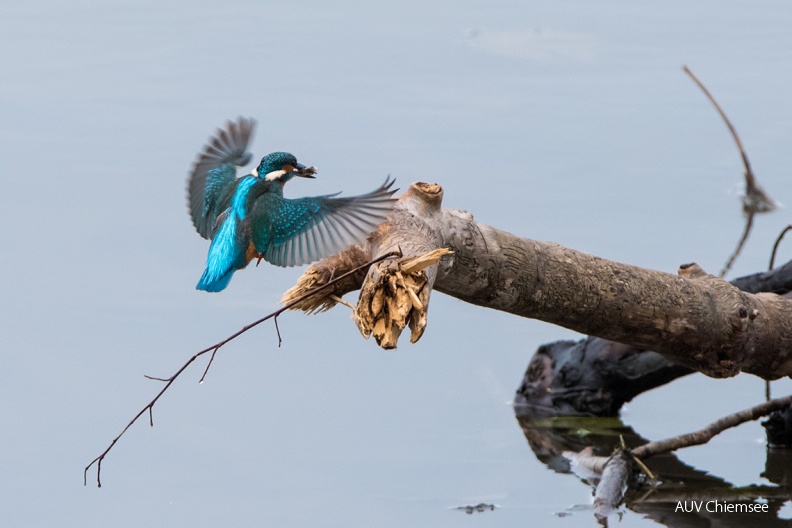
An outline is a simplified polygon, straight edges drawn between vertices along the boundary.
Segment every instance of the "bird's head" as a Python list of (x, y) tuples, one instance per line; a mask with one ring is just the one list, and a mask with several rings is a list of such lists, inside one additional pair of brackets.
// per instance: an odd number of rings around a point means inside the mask
[(257, 168), (252, 171), (253, 175), (268, 181), (277, 181), (284, 183), (295, 176), (310, 178), (315, 178), (316, 167), (307, 167), (299, 163), (294, 155), (286, 152), (274, 152), (263, 157)]

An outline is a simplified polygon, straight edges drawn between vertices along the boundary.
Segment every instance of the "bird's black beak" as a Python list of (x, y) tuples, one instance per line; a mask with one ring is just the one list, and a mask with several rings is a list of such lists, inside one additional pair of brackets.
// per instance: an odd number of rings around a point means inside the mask
[(295, 165), (293, 173), (296, 176), (307, 178), (316, 178), (315, 173), (316, 175), (317, 169), (313, 166), (307, 167), (299, 163)]

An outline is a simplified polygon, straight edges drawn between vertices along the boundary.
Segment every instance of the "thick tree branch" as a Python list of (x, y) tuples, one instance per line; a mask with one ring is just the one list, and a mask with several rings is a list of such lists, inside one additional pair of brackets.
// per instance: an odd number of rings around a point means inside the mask
[[(578, 341), (558, 341), (540, 346), (536, 351), (527, 368), (522, 382), (515, 396), (514, 406), (518, 415), (567, 415), (616, 416), (622, 405), (639, 394), (694, 371), (654, 352), (599, 338), (588, 337)], [(734, 279), (729, 283), (750, 294), (765, 291), (786, 295), (792, 288), (792, 262), (771, 271)], [(769, 437), (770, 443), (779, 443)]]
[[(610, 261), (552, 243), (525, 239), (477, 222), (466, 212), (441, 208), (442, 190), (438, 185), (416, 183), (402, 197), (388, 221), (360, 252), (360, 258), (372, 258), (399, 247), (406, 258), (444, 247), (454, 251), (436, 265), (426, 268), (427, 286), (470, 303), (548, 322), (583, 333), (655, 351), (679, 363), (714, 377), (734, 376), (742, 370), (769, 380), (792, 374), (792, 302), (774, 294), (750, 294), (704, 272), (695, 264), (681, 265), (678, 276)], [(309, 268), (304, 277), (315, 279), (326, 274), (328, 263), (323, 261)], [(384, 263), (369, 271), (368, 280), (383, 282), (374, 273), (388, 273)], [(396, 343), (390, 341), (382, 346), (392, 347)], [(294, 290), (299, 291), (303, 278)]]

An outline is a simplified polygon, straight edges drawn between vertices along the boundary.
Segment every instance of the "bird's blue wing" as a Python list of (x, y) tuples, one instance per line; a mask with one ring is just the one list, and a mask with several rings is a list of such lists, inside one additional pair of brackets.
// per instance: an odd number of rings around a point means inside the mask
[(384, 221), (396, 202), (392, 195), (399, 189), (391, 189), (394, 180), (387, 179), (381, 187), (367, 194), (349, 197), (337, 197), (333, 195), (292, 199), (273, 199), (265, 194), (254, 203), (250, 215), (250, 235), (256, 249), (270, 263), (285, 267), (307, 264), (336, 254), (350, 246), (361, 242)]
[(237, 168), (246, 165), (251, 160), (251, 154), (246, 150), (255, 126), (255, 120), (240, 117), (236, 122), (228, 122), (225, 129), (219, 129), (204, 147), (191, 172), (188, 182), (188, 205), (194, 226), (201, 236), (208, 239), (212, 238), (219, 225), (217, 219), (229, 206), (237, 183), (236, 172)]

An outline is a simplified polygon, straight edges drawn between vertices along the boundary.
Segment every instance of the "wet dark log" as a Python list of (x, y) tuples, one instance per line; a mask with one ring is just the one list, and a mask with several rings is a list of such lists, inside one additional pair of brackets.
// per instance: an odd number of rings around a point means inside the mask
[(541, 346), (532, 359), (515, 396), (514, 404), (517, 413), (521, 414), (523, 408), (534, 407), (555, 415), (617, 416), (622, 405), (641, 393), (696, 371), (679, 365), (657, 353), (598, 338), (589, 337), (579, 341), (561, 341)]
[(768, 446), (772, 448), (792, 448), (792, 409), (788, 408), (773, 413), (761, 424), (765, 427)]
[(753, 274), (732, 280), (731, 284), (743, 291), (752, 293), (765, 292), (775, 293), (781, 295), (792, 291), (792, 262), (787, 263), (770, 271)]

